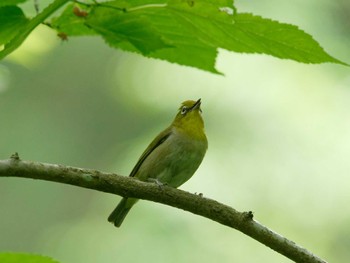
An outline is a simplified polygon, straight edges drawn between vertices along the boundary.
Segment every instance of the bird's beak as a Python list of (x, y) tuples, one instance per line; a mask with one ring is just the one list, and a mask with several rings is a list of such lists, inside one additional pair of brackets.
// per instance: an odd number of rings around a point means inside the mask
[(195, 104), (191, 107), (191, 111), (196, 109), (200, 108), (201, 103), (201, 99), (198, 99)]

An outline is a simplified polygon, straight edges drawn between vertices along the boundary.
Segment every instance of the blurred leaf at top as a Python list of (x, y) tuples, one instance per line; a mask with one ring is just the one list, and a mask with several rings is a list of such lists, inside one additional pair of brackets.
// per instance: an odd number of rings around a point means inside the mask
[[(27, 24), (28, 20), (24, 15), (23, 11), (19, 8), (19, 7), (11, 5), (13, 6), (6, 6), (0, 7), (0, 46), (1, 45), (8, 43), (23, 27)], [(0, 6), (4, 4), (0, 2)]]
[(16, 253), (0, 253), (0, 262), (5, 263), (59, 263), (59, 262), (50, 258), (45, 256), (28, 254)]

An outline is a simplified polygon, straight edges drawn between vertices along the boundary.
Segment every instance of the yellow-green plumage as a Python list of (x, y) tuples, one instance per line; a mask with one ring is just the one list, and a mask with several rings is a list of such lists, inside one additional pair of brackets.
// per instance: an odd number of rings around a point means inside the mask
[[(208, 144), (204, 129), (204, 123), (201, 114), (201, 99), (194, 101), (190, 100), (183, 102), (174, 120), (171, 125), (157, 136), (145, 150), (130, 174), (131, 177), (135, 177), (142, 181), (156, 180), (164, 184), (177, 188), (189, 179), (190, 179), (199, 166), (206, 152)], [(123, 198), (119, 204), (109, 216), (108, 221), (114, 223), (115, 226), (119, 227), (132, 206), (139, 200), (134, 198)]]

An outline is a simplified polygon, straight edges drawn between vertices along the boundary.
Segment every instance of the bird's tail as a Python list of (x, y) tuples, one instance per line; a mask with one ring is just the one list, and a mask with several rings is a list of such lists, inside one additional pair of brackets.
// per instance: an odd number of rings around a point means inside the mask
[(132, 207), (138, 200), (133, 198), (123, 198), (118, 205), (112, 212), (109, 216), (108, 219), (109, 222), (113, 223), (116, 227), (120, 227), (126, 216)]

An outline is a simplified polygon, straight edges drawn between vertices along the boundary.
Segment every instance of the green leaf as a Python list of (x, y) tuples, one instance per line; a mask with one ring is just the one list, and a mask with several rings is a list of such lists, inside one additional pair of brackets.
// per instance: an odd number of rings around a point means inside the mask
[(25, 17), (23, 12), (19, 7), (15, 6), (5, 6), (0, 8), (0, 45), (2, 45), (8, 43), (18, 32), (22, 30), (24, 26), (28, 23), (28, 19)]
[(0, 7), (5, 6), (11, 5), (15, 5), (26, 2), (26, 1), (30, 1), (28, 0), (1, 0), (0, 3)]
[[(125, 50), (140, 53), (147, 57), (157, 58), (184, 65), (196, 67), (205, 70), (218, 73), (214, 66), (217, 54), (217, 48), (203, 43), (193, 36), (193, 32), (179, 24), (169, 9), (164, 9), (163, 4), (152, 4), (139, 6), (135, 5), (136, 0), (132, 2), (133, 6), (129, 3), (123, 3), (120, 1), (108, 2), (108, 6), (96, 6), (87, 20), (88, 25), (97, 31), (111, 46)], [(133, 11), (123, 11), (127, 7), (136, 9)]]
[(45, 256), (28, 254), (16, 253), (0, 253), (0, 262), (3, 263), (59, 263), (59, 262), (50, 258)]
[[(235, 52), (267, 54), (284, 59), (290, 59), (305, 63), (318, 63), (331, 62), (346, 65), (347, 64), (327, 54), (321, 46), (308, 34), (293, 25), (279, 22), (246, 13), (237, 13), (232, 0), (115, 0), (89, 4), (71, 4), (66, 7), (62, 14), (52, 20), (51, 24), (53, 28), (69, 36), (78, 36), (99, 34), (112, 47), (141, 54), (145, 56), (164, 60), (205, 70), (216, 73), (215, 65), (218, 49), (220, 48)], [(28, 22), (20, 9), (14, 6), (8, 6), (0, 8), (0, 44), (6, 44), (17, 33), (16, 37), (0, 52), (0, 58), (8, 54), (18, 47), (32, 30), (59, 7), (69, 0), (55, 0), (49, 7), (49, 12), (45, 10), (29, 22), (24, 33), (19, 30)], [(23, 0), (3, 0), (7, 3), (16, 3)], [(77, 13), (76, 6), (81, 6)]]
[(111, 46), (118, 47), (124, 42), (130, 45), (143, 54), (146, 55), (158, 49), (169, 48), (170, 46), (153, 26), (149, 19), (142, 16), (138, 16), (133, 13), (125, 12), (122, 10), (102, 6), (98, 6), (92, 10), (91, 14), (87, 17), (87, 24), (97, 32), (103, 36), (104, 38)]
[(298, 27), (293, 25), (282, 23), (250, 14), (237, 14), (234, 19), (235, 19), (234, 29), (231, 31), (229, 35), (236, 38), (236, 43), (232, 50), (237, 52), (258, 53), (263, 53), (284, 59), (290, 59), (305, 63), (315, 63), (332, 62), (342, 64), (346, 64), (329, 55), (324, 50), (312, 36), (299, 29)]
[(168, 6), (174, 13), (178, 17), (191, 28), (198, 38), (210, 45), (232, 51), (244, 53), (262, 53), (267, 54), (284, 59), (290, 59), (306, 63), (316, 63), (331, 62), (343, 64), (344, 63), (328, 55), (318, 43), (308, 34), (293, 25), (282, 23), (250, 14), (241, 13), (235, 14), (233, 9), (231, 14), (224, 12), (220, 5), (215, 5), (215, 1), (202, 1), (190, 6), (182, 1), (172, 0), (173, 4)]
[(290, 59), (306, 63), (317, 63), (330, 62), (346, 64), (328, 55), (324, 50), (311, 36), (293, 25), (282, 23), (250, 14), (237, 13), (232, 1), (226, 0), (160, 0), (156, 1), (146, 0), (123, 1), (119, 0), (104, 3), (93, 7), (86, 23), (104, 38), (108, 44), (114, 47), (129, 51), (140, 53), (145, 56), (162, 59), (184, 65), (195, 67), (217, 73), (215, 63), (218, 47), (231, 51), (243, 53), (262, 53), (285, 59)]
[(97, 33), (85, 25), (85, 23), (86, 17), (81, 16), (77, 16), (73, 11), (74, 7), (78, 8), (83, 11), (87, 13), (87, 17), (89, 15), (90, 9), (85, 7), (78, 6), (77, 4), (69, 4), (62, 13), (59, 17), (56, 17), (51, 20), (51, 26), (57, 30), (59, 32), (63, 32), (69, 36), (97, 35), (95, 34)]

